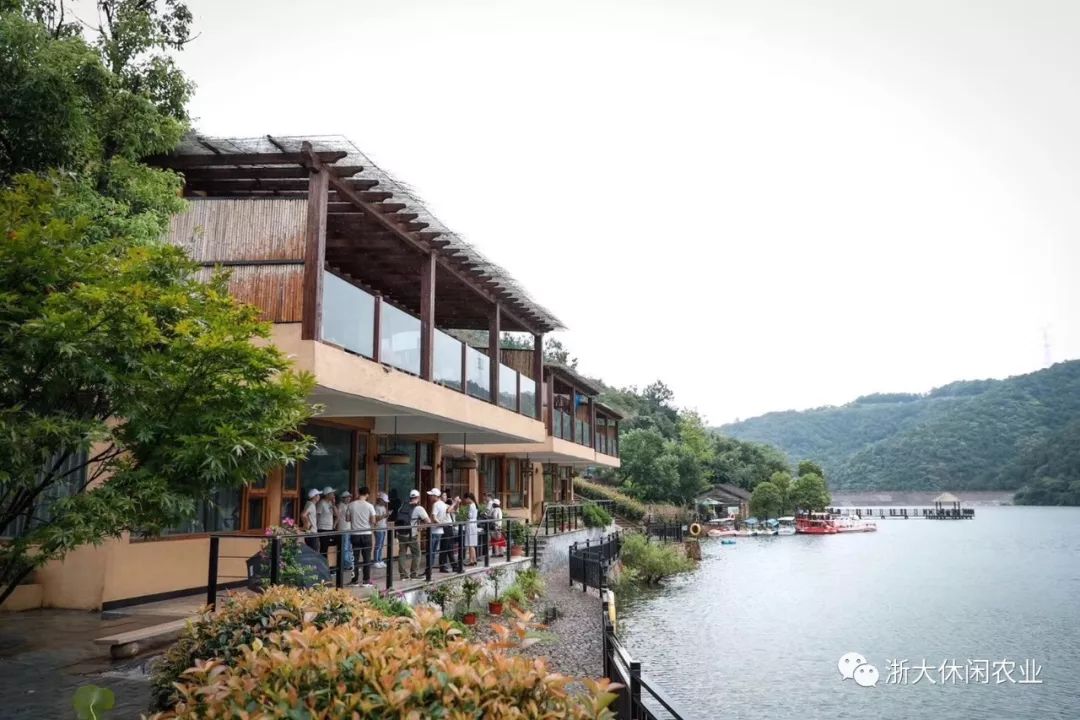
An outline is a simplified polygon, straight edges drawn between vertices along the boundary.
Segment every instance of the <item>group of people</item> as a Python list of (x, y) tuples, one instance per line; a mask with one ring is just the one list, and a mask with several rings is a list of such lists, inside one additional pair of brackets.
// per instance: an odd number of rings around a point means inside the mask
[[(501, 521), (503, 517), (500, 500), (483, 495), (480, 504), (472, 492), (451, 500), (436, 487), (426, 493), (433, 500), (430, 514), (422, 503), (420, 490), (410, 490), (408, 502), (403, 504), (392, 494), (378, 493), (373, 504), (368, 501), (368, 487), (359, 487), (355, 499), (347, 489), (338, 496), (334, 488), (310, 489), (300, 520), (301, 531), (312, 536), (305, 540), (310, 547), (328, 557), (329, 547), (337, 545), (338, 536), (342, 538), (343, 567), (354, 572), (350, 584), (370, 586), (370, 568), (386, 568), (383, 558), (388, 524), (393, 525), (398, 546), (398, 571), (402, 579), (419, 577), (420, 543), (420, 527), (429, 525), (428, 564), (445, 573), (453, 572), (459, 543), (464, 543), (464, 565), (477, 565), (482, 533), (486, 542), (497, 543), (502, 541), (500, 523), (485, 523), (481, 533), (481, 520)], [(340, 536), (316, 534), (331, 531), (348, 533)], [(463, 516), (463, 525), (454, 524), (460, 510)]]

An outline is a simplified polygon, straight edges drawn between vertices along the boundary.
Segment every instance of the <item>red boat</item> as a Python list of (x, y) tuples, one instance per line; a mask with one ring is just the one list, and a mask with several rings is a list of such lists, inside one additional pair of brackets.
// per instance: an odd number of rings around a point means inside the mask
[(820, 513), (811, 513), (808, 515), (804, 515), (797, 517), (795, 523), (797, 534), (816, 534), (820, 535), (831, 534), (835, 534), (839, 532), (828, 514)]

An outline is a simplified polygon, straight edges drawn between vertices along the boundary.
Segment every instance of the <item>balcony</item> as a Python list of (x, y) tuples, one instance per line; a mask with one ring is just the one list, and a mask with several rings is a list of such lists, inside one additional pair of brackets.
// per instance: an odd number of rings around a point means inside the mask
[[(419, 319), (329, 272), (323, 271), (323, 280), (321, 340), (357, 355), (388, 365), (417, 377), (421, 377), (421, 323)], [(432, 382), (530, 418), (536, 418), (536, 381), (501, 363), (497, 366), (499, 392), (493, 398), (492, 387), (491, 358), (437, 328), (434, 333), (432, 364)]]

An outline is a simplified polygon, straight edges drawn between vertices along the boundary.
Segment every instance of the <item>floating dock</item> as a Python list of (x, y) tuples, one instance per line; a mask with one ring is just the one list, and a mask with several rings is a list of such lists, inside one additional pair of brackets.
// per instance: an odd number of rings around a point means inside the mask
[(827, 512), (834, 516), (883, 519), (919, 519), (954, 520), (973, 519), (975, 515), (974, 508), (944, 507), (846, 507), (827, 507)]

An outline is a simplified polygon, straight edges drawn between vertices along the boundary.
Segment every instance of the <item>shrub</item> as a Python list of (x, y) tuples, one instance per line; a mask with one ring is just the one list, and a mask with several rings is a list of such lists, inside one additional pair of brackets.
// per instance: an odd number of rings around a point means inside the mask
[(586, 498), (597, 500), (611, 500), (616, 514), (631, 520), (638, 521), (644, 518), (646, 511), (645, 505), (638, 500), (615, 489), (607, 486), (577, 478), (574, 482), (574, 492)]
[(693, 569), (695, 563), (686, 556), (679, 545), (660, 542), (650, 542), (646, 536), (640, 533), (629, 533), (623, 536), (620, 557), (624, 570), (633, 573), (642, 583), (653, 585), (670, 576)]
[(513, 545), (524, 546), (528, 537), (528, 531), (526, 523), (519, 521), (513, 521), (510, 525), (510, 534)]
[(180, 679), (183, 672), (200, 661), (216, 660), (228, 664), (237, 657), (241, 646), (250, 645), (257, 639), (269, 644), (272, 634), (307, 626), (321, 628), (350, 622), (366, 610), (364, 603), (345, 591), (323, 588), (304, 590), (275, 586), (260, 594), (227, 599), (217, 613), (205, 612), (199, 619), (188, 626), (180, 637), (153, 666), (151, 677), (151, 709), (163, 709), (171, 706), (177, 698), (174, 683)]
[(519, 572), (516, 577), (514, 583), (522, 592), (527, 599), (535, 599), (542, 595), (545, 587), (544, 579), (537, 568), (529, 568)]
[(461, 593), (464, 603), (464, 613), (467, 614), (473, 612), (473, 604), (482, 587), (482, 583), (478, 580), (472, 577), (466, 577), (461, 583)]
[(505, 612), (510, 613), (510, 607), (524, 608), (528, 600), (522, 588), (516, 584), (512, 584), (503, 594), (501, 599), (508, 605)]
[(285, 518), (280, 526), (272, 526), (266, 529), (265, 534), (266, 538), (263, 542), (259, 554), (261, 561), (258, 574), (258, 584), (262, 589), (270, 586), (271, 559), (272, 555), (271, 545), (273, 537), (280, 537), (279, 576), (277, 584), (294, 587), (310, 587), (318, 582), (318, 576), (314, 568), (301, 562), (302, 547), (298, 529), (291, 518)]
[(429, 588), (425, 592), (427, 601), (438, 606), (442, 614), (446, 616), (446, 609), (458, 595), (458, 589), (455, 582), (443, 582)]
[(505, 576), (505, 570), (501, 567), (493, 567), (486, 571), (486, 577), (492, 582), (493, 588), (493, 594), (492, 601), (497, 602), (501, 601), (502, 597), (499, 591), (502, 582)]
[[(608, 720), (614, 716), (606, 707), (614, 699), (607, 680), (585, 682), (589, 693), (580, 696), (569, 693), (570, 679), (549, 671), (545, 660), (507, 653), (512, 635), (523, 646), (533, 643), (522, 624), (513, 632), (497, 626), (498, 642), (477, 643), (464, 638), (430, 610), (419, 609), (416, 618), (385, 618), (368, 609), (353, 625), (319, 628), (312, 626), (280, 633), (275, 647), (258, 643), (240, 648), (231, 667), (215, 661), (200, 664), (184, 673), (179, 689), (180, 700), (174, 709), (155, 716), (155, 720), (201, 720), (205, 718), (317, 718), (328, 720), (363, 718), (520, 718), (527, 719)], [(429, 639), (436, 634), (447, 637), (444, 645), (434, 648)]]
[(404, 600), (404, 596), (399, 593), (392, 594), (387, 592), (386, 596), (377, 592), (368, 598), (369, 605), (379, 611), (384, 615), (396, 617), (412, 617), (414, 614), (412, 607)]
[(586, 527), (598, 527), (605, 528), (611, 525), (612, 521), (612, 516), (602, 507), (591, 503), (583, 506), (582, 515)]

